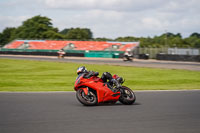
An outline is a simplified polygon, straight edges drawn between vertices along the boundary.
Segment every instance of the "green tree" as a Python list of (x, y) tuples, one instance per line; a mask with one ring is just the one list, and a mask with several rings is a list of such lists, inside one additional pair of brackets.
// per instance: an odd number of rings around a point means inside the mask
[(192, 33), (189, 37), (185, 39), (186, 42), (191, 44), (191, 47), (198, 48), (200, 48), (200, 33), (193, 32), (195, 33)]
[(0, 33), (0, 47), (4, 45), (3, 42), (3, 35), (4, 34)]
[(43, 17), (39, 15), (37, 16), (35, 16), (23, 22), (22, 26), (20, 26), (17, 30), (17, 37), (23, 39), (55, 39), (57, 36), (59, 40), (63, 38), (61, 35), (58, 35), (58, 29), (53, 27), (52, 22), (51, 24), (51, 19), (47, 17)]
[(48, 31), (47, 31), (42, 34), (43, 38), (50, 39), (62, 39), (65, 37), (61, 34), (53, 32), (55, 31), (50, 30)]
[(1, 34), (0, 35), (0, 45), (2, 46), (6, 44), (15, 39), (16, 33), (15, 35), (16, 31), (16, 28), (10, 27), (12, 28), (5, 28)]
[(171, 41), (170, 47), (182, 47), (182, 46), (184, 43), (182, 39), (183, 38), (181, 38), (178, 36), (171, 38), (171, 39), (170, 43)]
[(68, 33), (69, 29), (66, 28), (64, 29), (58, 33), (61, 33), (59, 34), (66, 35)]
[(190, 37), (195, 37), (200, 38), (200, 34), (195, 32), (191, 34)]
[(24, 21), (21, 26), (20, 26), (16, 28), (8, 27), (4, 29), (0, 35), (0, 45), (2, 46), (10, 42), (15, 39), (61, 39), (86, 40), (107, 41), (118, 41), (129, 42), (140, 41), (140, 46), (143, 47), (183, 47), (200, 48), (200, 33), (195, 32), (190, 35), (190, 36), (186, 38), (182, 38), (182, 35), (179, 33), (175, 34), (170, 32), (164, 33), (159, 36), (149, 37), (135, 37), (133, 36), (119, 37), (115, 39), (103, 38), (93, 38), (93, 34), (90, 29), (86, 28), (66, 28), (59, 32), (59, 29), (54, 27), (52, 23), (50, 18), (38, 15)]
[(190, 47), (199, 48), (200, 43), (199, 45), (200, 42), (200, 38), (197, 37), (199, 36), (191, 36), (187, 38), (186, 38), (182, 41), (186, 42), (184, 43), (188, 45), (185, 46)]
[(102, 37), (104, 38), (96, 38), (92, 40), (96, 41), (113, 41), (113, 39)]
[(137, 41), (140, 39), (132, 36), (128, 36), (126, 37), (119, 37), (114, 40), (117, 41), (128, 42), (132, 42)]
[(69, 29), (66, 33), (65, 37), (66, 39), (81, 40), (89, 40), (93, 38), (93, 35), (91, 31), (89, 30), (91, 29), (83, 28), (73, 28)]
[(200, 48), (200, 39), (196, 40), (194, 44), (194, 48)]

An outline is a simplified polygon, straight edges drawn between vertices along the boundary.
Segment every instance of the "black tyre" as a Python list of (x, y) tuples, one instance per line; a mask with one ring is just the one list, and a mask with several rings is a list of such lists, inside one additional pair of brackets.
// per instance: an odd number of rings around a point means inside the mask
[(125, 90), (123, 92), (125, 93), (122, 93), (119, 99), (119, 100), (122, 104), (129, 105), (133, 104), (136, 100), (136, 97), (134, 93), (130, 88), (123, 86), (122, 85), (122, 89)]
[(89, 95), (86, 95), (82, 89), (80, 89), (76, 92), (76, 96), (79, 101), (80, 102), (84, 105), (88, 106), (92, 106), (96, 105), (98, 101), (97, 102), (97, 97), (94, 92), (90, 91)]

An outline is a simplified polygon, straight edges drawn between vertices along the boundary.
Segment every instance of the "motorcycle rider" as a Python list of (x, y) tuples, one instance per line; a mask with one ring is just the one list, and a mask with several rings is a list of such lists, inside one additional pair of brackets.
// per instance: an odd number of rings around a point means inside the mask
[[(101, 77), (101, 78), (104, 83), (108, 83), (108, 86), (110, 88), (114, 91), (115, 91), (113, 87), (110, 87), (110, 85), (113, 86), (113, 84), (117, 87), (115, 88), (119, 88), (120, 86), (119, 82), (115, 79), (114, 79), (110, 73), (108, 72), (104, 72)], [(100, 74), (97, 72), (91, 71), (87, 71), (86, 67), (84, 66), (82, 66), (78, 68), (77, 71), (78, 77), (76, 78), (78, 78), (82, 75), (84, 74), (84, 78), (90, 78), (92, 76), (97, 76)], [(107, 81), (108, 79), (108, 82)]]
[(124, 61), (132, 61), (133, 59), (133, 54), (131, 50), (132, 49), (126, 49), (125, 53), (124, 54), (124, 58), (123, 56)]

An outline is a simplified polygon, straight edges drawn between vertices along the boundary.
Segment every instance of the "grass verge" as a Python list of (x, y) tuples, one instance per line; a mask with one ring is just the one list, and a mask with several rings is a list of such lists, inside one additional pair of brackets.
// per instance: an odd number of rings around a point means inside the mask
[(100, 65), (85, 64), (73, 63), (65, 63), (57, 62), (39, 61), (19, 60), (7, 59), (0, 59), (0, 91), (72, 91), (74, 83), (76, 76), (76, 70), (79, 66), (84, 65), (90, 70), (97, 71), (101, 74), (106, 71), (112, 74), (116, 74), (125, 78), (125, 82), (124, 85), (129, 87), (134, 90), (165, 90), (200, 89), (200, 72), (195, 71), (181, 70), (160, 69), (154, 68), (150, 68), (130, 67), (122, 66)]

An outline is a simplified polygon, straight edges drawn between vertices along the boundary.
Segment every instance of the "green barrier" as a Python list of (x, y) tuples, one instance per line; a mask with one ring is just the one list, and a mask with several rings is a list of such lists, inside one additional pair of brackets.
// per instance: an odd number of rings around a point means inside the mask
[[(55, 50), (41, 49), (10, 49), (2, 48), (0, 51), (8, 51), (23, 52), (57, 52), (60, 50)], [(67, 53), (85, 53), (85, 51), (81, 50), (63, 50)]]
[[(120, 54), (125, 52), (121, 51), (92, 51), (76, 50), (63, 50), (67, 53), (80, 53), (84, 54), (85, 57), (90, 57), (105, 58), (119, 58)], [(55, 53), (59, 51), (60, 50), (55, 50), (39, 49), (10, 49), (2, 48), (0, 51), (5, 51), (20, 52), (50, 52)]]
[(120, 54), (118, 53), (114, 53), (113, 56), (113, 58), (119, 58), (120, 56)]
[(120, 51), (95, 51), (97, 52), (91, 51), (93, 52), (85, 52), (85, 57), (90, 57), (105, 58), (119, 58), (120, 54), (120, 53), (124, 53)]
[(20, 52), (56, 52), (59, 50), (45, 50), (41, 49), (43, 50), (39, 49), (41, 50), (31, 49), (7, 49), (4, 48), (0, 50), (3, 51), (7, 51)]
[(63, 50), (67, 53), (85, 53), (85, 51), (83, 50)]
[(106, 53), (107, 54), (101, 53), (89, 52), (90, 53), (85, 53), (85, 57), (98, 57), (101, 58), (99, 57), (106, 58), (112, 58), (112, 54)]

